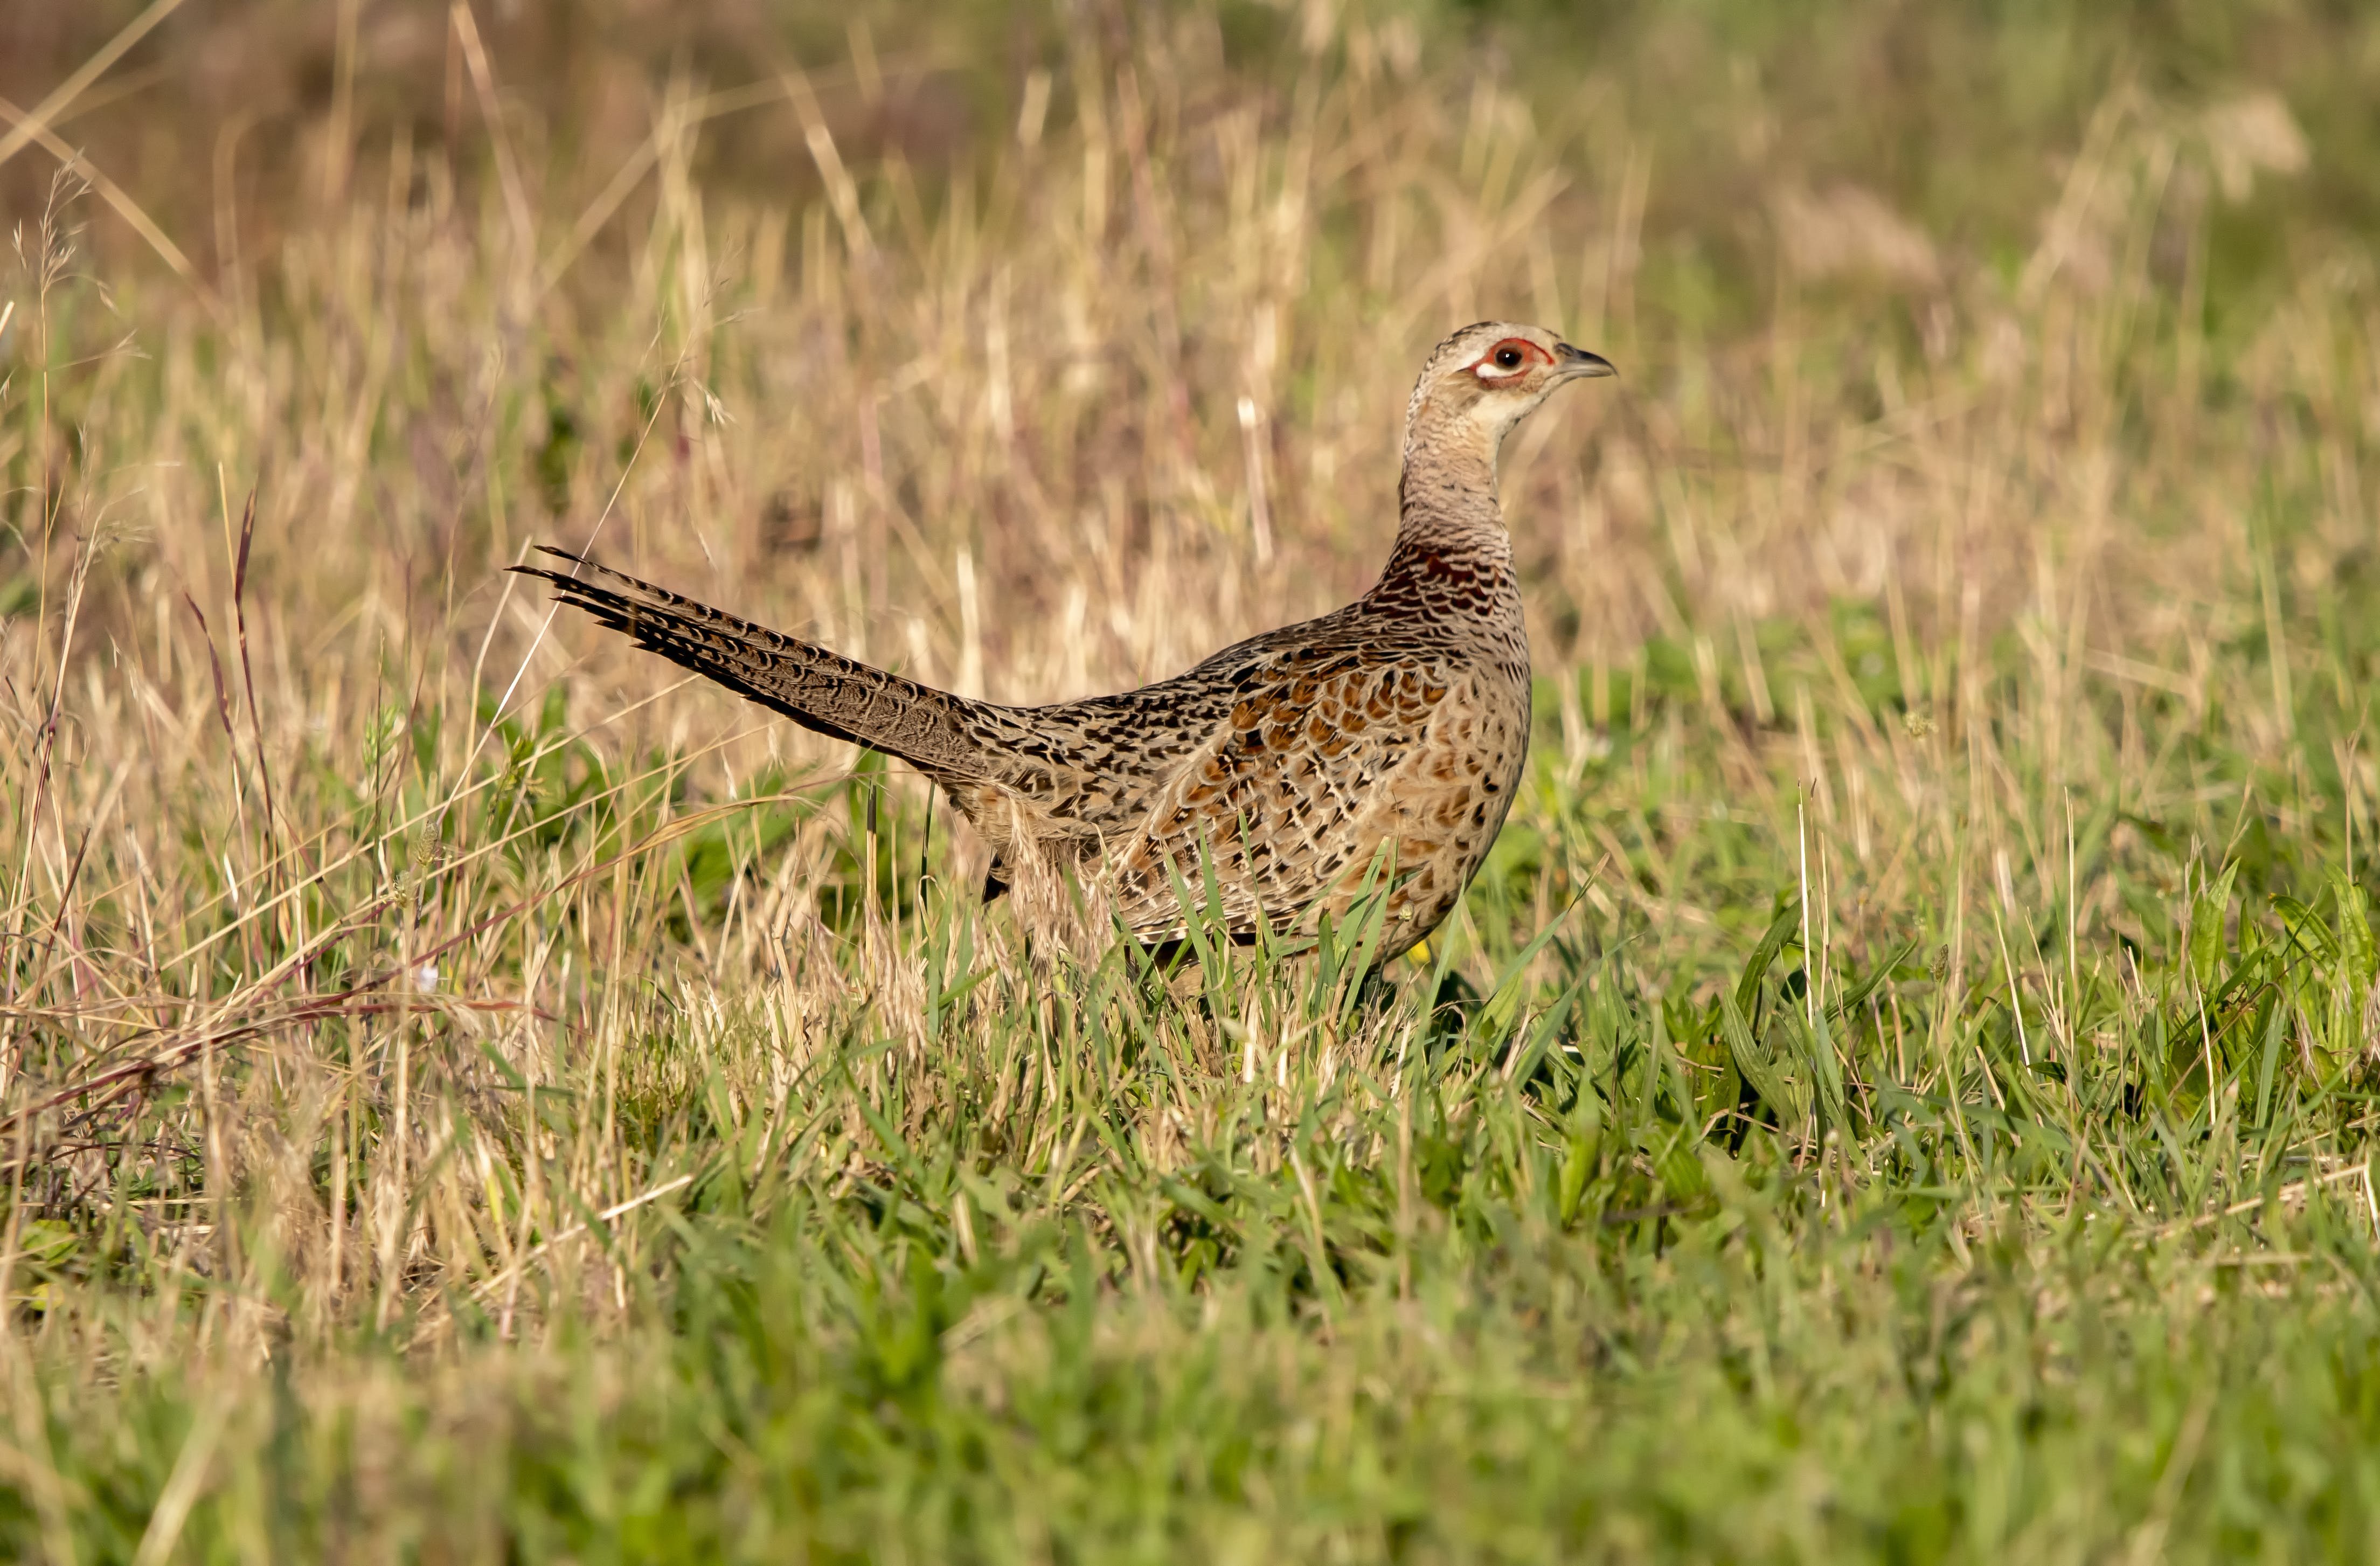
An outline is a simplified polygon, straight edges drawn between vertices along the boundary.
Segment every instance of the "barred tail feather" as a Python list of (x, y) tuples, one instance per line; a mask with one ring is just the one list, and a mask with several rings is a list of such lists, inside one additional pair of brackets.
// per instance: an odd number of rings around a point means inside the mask
[(952, 695), (764, 627), (562, 550), (540, 546), (540, 552), (572, 563), (572, 572), (524, 564), (511, 570), (552, 584), (557, 601), (586, 611), (601, 624), (629, 637), (636, 644), (823, 734), (882, 751), (933, 775), (953, 779), (986, 778), (998, 770), (986, 740), (1014, 726), (1000, 710)]

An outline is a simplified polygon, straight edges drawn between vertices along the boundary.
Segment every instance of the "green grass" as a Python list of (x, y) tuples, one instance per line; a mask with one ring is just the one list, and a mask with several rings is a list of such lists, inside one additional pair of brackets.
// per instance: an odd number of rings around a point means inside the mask
[[(979, 106), (941, 162), (904, 149), (912, 45), (999, 30), (879, 15), (811, 91), (489, 29), (489, 80), (455, 42), (453, 145), (376, 107), (407, 82), (367, 26), (340, 117), (284, 110), (255, 153), (258, 190), (115, 182), (28, 207), (0, 330), (0, 1548), (29, 1560), (2366, 1560), (2380, 1551), (2380, 318), (2369, 195), (2380, 33), (2290, 6), (2254, 30), (2191, 10), (2167, 31), (2058, 6), (1914, 9), (1849, 2), (1785, 31), (1722, 6), (1615, 11), (1585, 36), (1530, 7), (1405, 15), (1138, 12), (1105, 30), (1027, 15), (949, 91)], [(1560, 325), (1623, 370), (1541, 414), (1512, 443), (1504, 486), (1529, 600), (1539, 727), (1526, 793), (1465, 906), (1426, 953), (1365, 979), (1364, 928), (1151, 977), (1134, 951), (1026, 938), (1009, 902), (981, 906), (982, 849), (900, 769), (793, 732), (546, 609), (500, 570), (540, 539), (924, 677), (1019, 701), (1170, 674), (1233, 637), (1358, 590), (1386, 545), (1397, 423), (1415, 366), (1446, 327), (1493, 311)], [(174, 221), (188, 278), (107, 208), (104, 189)], [(790, 175), (758, 184), (736, 151), (783, 144)]]

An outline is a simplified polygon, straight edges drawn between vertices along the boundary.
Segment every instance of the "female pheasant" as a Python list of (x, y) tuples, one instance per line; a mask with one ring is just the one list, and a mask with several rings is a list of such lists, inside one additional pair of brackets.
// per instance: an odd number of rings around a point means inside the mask
[(1016, 867), (1040, 861), (1098, 873), (1123, 924), (1141, 941), (1168, 945), (1184, 932), (1177, 882), (1203, 888), (1208, 867), (1232, 930), (1310, 931), (1374, 887), (1387, 895), (1378, 961), (1405, 952), (1447, 917), (1499, 832), (1524, 770), (1530, 719), (1530, 670), (1522, 604), (1496, 484), (1503, 438), (1565, 381), (1615, 373), (1609, 362), (1529, 325), (1484, 322), (1454, 333), (1429, 356), (1407, 408), (1398, 535), (1382, 576), (1360, 600), (1330, 614), (1232, 645), (1179, 676), (1120, 694), (1025, 709), (963, 698), (780, 634), (554, 549), (571, 570), (515, 566), (646, 648), (817, 731), (900, 758), (935, 781), (995, 853), (986, 894), (996, 895)]

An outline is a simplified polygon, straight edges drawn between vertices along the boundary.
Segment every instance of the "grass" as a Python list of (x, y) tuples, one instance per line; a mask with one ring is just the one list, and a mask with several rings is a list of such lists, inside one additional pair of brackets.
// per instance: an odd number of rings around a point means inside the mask
[[(1014, 74), (956, 73), (989, 108), (940, 164), (875, 133), (939, 79), (855, 27), (845, 63), (793, 80), (658, 74), (627, 143), (540, 118), (508, 94), (538, 60), (452, 32), (448, 135), (376, 121), (369, 48), (339, 115), (290, 112), (273, 139), (308, 202), (215, 187), (208, 264), (176, 271), (107, 201), (177, 213), (192, 194), (93, 163), (25, 212), (1, 331), (7, 868), (0, 1537), (25, 1559), (2369, 1560), (2380, 1539), (2380, 1210), (2370, 1171), (2380, 1030), (2369, 694), (2380, 667), (2380, 351), (2369, 249), (2371, 27), (2281, 6), (2252, 38), (2200, 18), (2146, 57), (2088, 10), (1905, 12), (1848, 2), (1805, 37), (1717, 7), (1614, 18), (1599, 56), (1560, 18), (1198, 11), (1029, 28)], [(1505, 464), (1540, 684), (1532, 780), (1467, 905), (1426, 953), (1366, 984), (1360, 928), (1309, 953), (1226, 952), (1168, 989), (1123, 951), (1035, 951), (917, 779), (778, 724), (549, 612), (500, 568), (550, 539), (936, 682), (1025, 701), (1132, 684), (1360, 589), (1384, 552), (1402, 400), (1430, 341), (1488, 312), (1553, 322), (1623, 370), (1538, 416)], [(739, 115), (771, 117), (800, 169), (763, 188), (705, 158)]]

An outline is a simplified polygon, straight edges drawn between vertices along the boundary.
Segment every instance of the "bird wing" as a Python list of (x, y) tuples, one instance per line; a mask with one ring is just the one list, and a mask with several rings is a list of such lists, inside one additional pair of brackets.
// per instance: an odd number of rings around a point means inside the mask
[(1227, 923), (1236, 935), (1253, 932), (1259, 914), (1277, 930), (1299, 924), (1317, 904), (1343, 904), (1371, 871), (1374, 853), (1407, 826), (1415, 790), (1381, 786), (1402, 768), (1465, 766), (1463, 759), (1429, 743), (1434, 720), (1463, 676), (1438, 649), (1366, 644), (1347, 626), (1318, 622), (1258, 639), (1263, 656), (1240, 658), (1220, 682), (1214, 720), (1125, 832), (1109, 835), (1108, 849), (1119, 914), (1144, 941), (1179, 936), (1184, 920), (1174, 880), (1201, 896), (1208, 865)]

